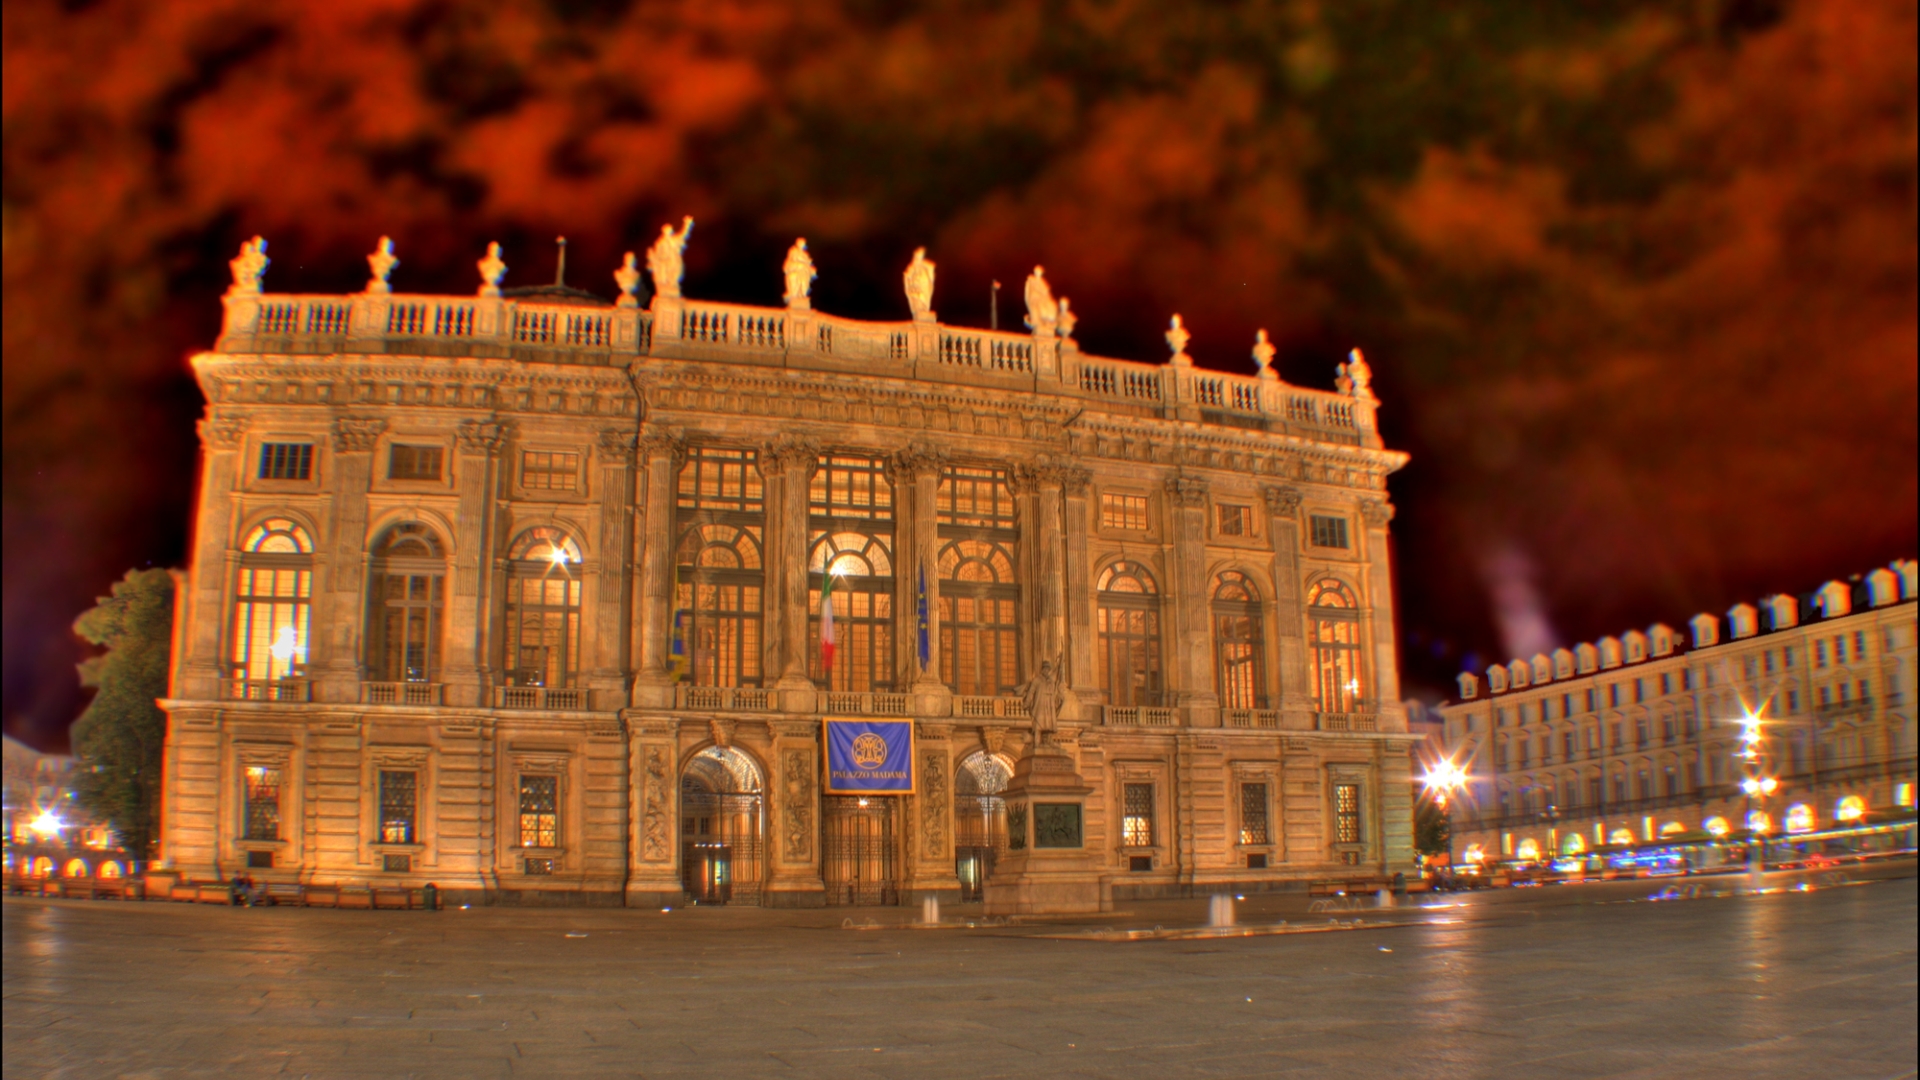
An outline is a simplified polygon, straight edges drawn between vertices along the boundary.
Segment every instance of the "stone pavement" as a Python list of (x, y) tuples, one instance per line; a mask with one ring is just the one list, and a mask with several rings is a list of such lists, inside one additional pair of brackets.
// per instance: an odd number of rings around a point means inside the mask
[[(1771, 895), (1640, 903), (1664, 882), (1534, 888), (1439, 899), (1440, 906), (1351, 913), (1402, 925), (1361, 932), (1125, 943), (1057, 939), (1070, 925), (907, 930), (902, 909), (620, 911), (495, 909), (440, 912), (356, 912), (8, 899), (4, 907), (4, 1072), (7, 1077), (1126, 1077), (1914, 1077), (1916, 1057), (1916, 884), (1911, 860), (1875, 871), (1884, 881)], [(1205, 901), (1151, 903), (1085, 926), (1191, 926), (1204, 920)], [(1241, 906), (1242, 921), (1305, 920), (1304, 897), (1259, 897)], [(842, 928), (848, 917), (891, 925), (866, 932)], [(1771, 884), (1792, 886), (1808, 876), (1772, 875)]]

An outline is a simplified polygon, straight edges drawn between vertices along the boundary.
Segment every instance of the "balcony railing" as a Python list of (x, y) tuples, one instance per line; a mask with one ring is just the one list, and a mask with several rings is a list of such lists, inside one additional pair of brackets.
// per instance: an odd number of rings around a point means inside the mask
[(509, 686), (494, 688), (494, 707), (503, 709), (558, 711), (579, 711), (590, 707), (590, 692), (583, 688), (557, 688)]
[(1345, 731), (1368, 732), (1377, 730), (1377, 714), (1369, 713), (1323, 713), (1315, 713), (1317, 731)]
[(1156, 727), (1175, 726), (1177, 722), (1177, 710), (1173, 708), (1142, 706), (1137, 707), (1103, 706), (1105, 724), (1113, 726), (1152, 726)]
[(898, 693), (830, 692), (823, 695), (823, 711), (831, 715), (911, 716), (911, 695)]
[(1281, 726), (1279, 711), (1264, 709), (1239, 709), (1229, 708), (1222, 711), (1225, 726), (1239, 728), (1277, 728)]
[(773, 691), (764, 688), (742, 687), (713, 687), (678, 684), (675, 688), (675, 708), (694, 710), (762, 712), (772, 710), (775, 705)]
[(363, 703), (370, 705), (433, 706), (442, 704), (443, 683), (409, 682), (363, 682)]
[(952, 713), (953, 717), (975, 719), (998, 718), (1025, 720), (1028, 716), (1024, 700), (1013, 696), (955, 696), (952, 700)]
[(230, 700), (281, 703), (305, 703), (311, 701), (311, 680), (303, 678), (292, 678), (272, 680), (242, 679), (224, 680), (226, 692), (223, 696)]

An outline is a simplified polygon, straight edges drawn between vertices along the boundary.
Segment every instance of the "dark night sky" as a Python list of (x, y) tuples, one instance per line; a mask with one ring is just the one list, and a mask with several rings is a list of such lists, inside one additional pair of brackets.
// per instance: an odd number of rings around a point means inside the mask
[(900, 317), (899, 269), (920, 243), (941, 266), (936, 307), (947, 322), (985, 324), (989, 279), (1017, 284), (1036, 261), (1074, 302), (1088, 351), (1158, 361), (1166, 315), (1185, 315), (1200, 364), (1243, 372), (1255, 328), (1272, 331), (1289, 380), (1326, 388), (1346, 347), (1368, 350), (1390, 442), (1415, 456), (1393, 483), (1403, 645), (1410, 692), (1441, 695), (1465, 658), (1503, 658), (1511, 642), (1575, 641), (1864, 570), (1916, 548), (1916, 4), (1723, 0), (1592, 4), (1264, 0), (1186, 6), (1149, 0), (902, 4), (878, 0), (486, 3), (20, 2), (4, 10), (4, 709), (6, 732), (57, 747), (79, 704), (70, 621), (127, 568), (181, 560), (193, 491), (199, 399), (183, 360), (216, 334), (227, 260), (247, 235), (270, 238), (269, 290), (354, 291), (377, 236), (395, 237), (400, 291), (469, 292), (486, 241), (503, 241), (514, 285), (550, 280), (554, 234), (569, 235), (571, 281), (611, 293), (610, 269), (671, 218), (697, 216), (687, 287), (694, 296), (774, 304), (785, 245), (805, 234), (821, 269), (815, 304), (847, 316)]

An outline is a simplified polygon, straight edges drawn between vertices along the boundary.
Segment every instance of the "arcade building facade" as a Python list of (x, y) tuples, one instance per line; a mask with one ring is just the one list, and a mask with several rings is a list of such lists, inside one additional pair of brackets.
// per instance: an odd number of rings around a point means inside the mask
[[(849, 904), (976, 899), (1009, 838), (1000, 792), (1034, 739), (1022, 691), (1049, 660), (1061, 671), (1057, 737), (1089, 786), (1083, 837), (1109, 898), (1298, 887), (1311, 880), (1412, 871), (1409, 735), (1397, 688), (1385, 480), (1406, 458), (1380, 445), (1366, 363), (1356, 355), (1332, 393), (1282, 383), (1262, 336), (1252, 377), (1194, 368), (1176, 316), (1164, 365), (1098, 358), (1077, 349), (1070, 310), (1035, 271), (1025, 334), (946, 326), (931, 312), (932, 264), (917, 255), (906, 276), (909, 319), (862, 323), (813, 311), (791, 254), (782, 307), (695, 302), (679, 291), (684, 232), (663, 231), (643, 279), (630, 256), (613, 302), (563, 284), (504, 289), (497, 247), (482, 262), (477, 296), (395, 294), (392, 245), (381, 243), (364, 293), (322, 296), (263, 293), (264, 242), (242, 250), (218, 343), (191, 361), (207, 403), (195, 541), (180, 582), (163, 799), (162, 863), (193, 878), (437, 887), (474, 902)], [(913, 791), (897, 795), (826, 795), (821, 728), (826, 717), (911, 720)], [(822, 591), (831, 592), (833, 663), (823, 663)]]

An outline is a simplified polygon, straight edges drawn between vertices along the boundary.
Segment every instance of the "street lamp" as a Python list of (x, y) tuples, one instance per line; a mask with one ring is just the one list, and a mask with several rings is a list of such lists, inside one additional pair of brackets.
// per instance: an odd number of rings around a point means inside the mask
[[(1765, 758), (1764, 718), (1760, 713), (1748, 708), (1737, 722), (1740, 727), (1738, 756), (1747, 772), (1741, 786), (1746, 798), (1746, 821), (1748, 836), (1748, 854), (1750, 885), (1754, 892), (1761, 891), (1769, 828), (1757, 828), (1761, 818), (1755, 815), (1757, 799), (1764, 817), (1765, 798), (1778, 788), (1778, 780), (1770, 775)], [(1760, 843), (1754, 844), (1756, 833)]]
[(1422, 779), (1424, 789), (1440, 809), (1445, 810), (1451, 793), (1465, 787), (1467, 783), (1467, 774), (1450, 759), (1443, 759), (1428, 768)]

